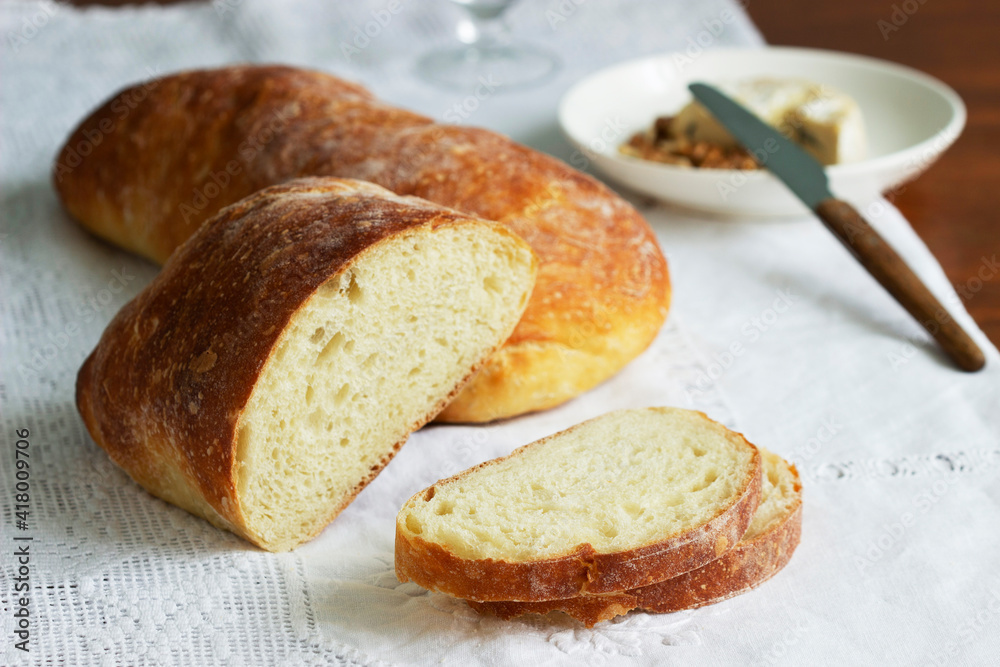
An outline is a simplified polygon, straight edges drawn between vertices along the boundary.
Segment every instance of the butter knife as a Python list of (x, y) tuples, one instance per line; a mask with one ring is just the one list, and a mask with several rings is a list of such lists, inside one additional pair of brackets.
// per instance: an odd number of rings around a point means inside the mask
[(862, 265), (938, 343), (959, 368), (966, 371), (977, 371), (985, 365), (984, 353), (892, 248), (850, 204), (837, 198), (831, 193), (823, 167), (811, 156), (774, 128), (713, 87), (702, 83), (693, 83), (688, 87), (696, 99), (751, 153), (766, 158), (757, 160), (780, 179), (802, 201), (809, 207)]

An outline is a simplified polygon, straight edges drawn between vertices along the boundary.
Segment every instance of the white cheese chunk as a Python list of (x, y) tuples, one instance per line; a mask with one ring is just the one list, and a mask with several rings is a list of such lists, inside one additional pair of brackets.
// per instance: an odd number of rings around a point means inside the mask
[[(758, 79), (754, 80), (716, 84), (720, 89), (770, 125), (774, 126), (825, 165), (856, 161), (866, 158), (867, 148), (864, 124), (860, 109), (853, 99), (830, 86), (795, 80)], [(676, 115), (671, 125), (673, 134), (693, 142), (700, 141), (714, 144), (727, 148), (736, 148), (739, 144), (700, 103), (693, 100)]]

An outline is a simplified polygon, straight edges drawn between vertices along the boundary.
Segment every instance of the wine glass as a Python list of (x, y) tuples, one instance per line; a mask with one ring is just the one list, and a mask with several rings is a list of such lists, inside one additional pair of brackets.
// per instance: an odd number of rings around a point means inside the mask
[(510, 33), (503, 17), (504, 12), (517, 0), (450, 0), (466, 9), (468, 15), (458, 24), (457, 35), (463, 46), (429, 52), (417, 62), (417, 70), (425, 78), (435, 83), (462, 89), (488, 81), (504, 87), (521, 86), (539, 81), (557, 69), (559, 61), (546, 51), (530, 46), (511, 42)]

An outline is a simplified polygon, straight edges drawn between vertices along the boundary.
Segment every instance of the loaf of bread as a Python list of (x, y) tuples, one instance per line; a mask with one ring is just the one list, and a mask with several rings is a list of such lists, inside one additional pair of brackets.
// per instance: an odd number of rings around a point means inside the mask
[(761, 467), (759, 451), (740, 435), (696, 412), (665, 407), (612, 412), (515, 450), (510, 456), (490, 461), (422, 490), (406, 502), (397, 517), (395, 563), (397, 576), (438, 592), (474, 601), (524, 601), (564, 600), (586, 594), (614, 593), (654, 584), (701, 567), (731, 550), (745, 533), (757, 508), (761, 489)]
[(512, 332), (529, 298), (537, 263), (530, 248), (507, 228), (410, 197), (401, 197), (370, 183), (333, 179), (304, 179), (268, 188), (225, 209), (179, 247), (153, 282), (117, 314), (78, 374), (77, 405), (92, 436), (111, 458), (148, 491), (272, 551), (286, 550), (319, 533), (383, 467), (413, 431), (435, 415)]
[(528, 241), (541, 261), (536, 286), (523, 318), (508, 342), (439, 417), (444, 421), (483, 422), (555, 406), (609, 378), (650, 344), (665, 319), (670, 297), (667, 266), (651, 230), (636, 210), (597, 181), (555, 160), (487, 130), (436, 124), (431, 119), (381, 103), (361, 87), (319, 72), (274, 66), (240, 66), (175, 74), (124, 90), (102, 105), (72, 133), (54, 166), (54, 183), (68, 211), (95, 234), (161, 263), (217, 210), (267, 186), (300, 176), (333, 176), (371, 181), (402, 195), (412, 195), (505, 225)]
[(800, 540), (802, 517), (801, 485), (796, 468), (775, 454), (760, 447), (764, 471), (761, 501), (746, 533), (735, 548), (704, 566), (663, 582), (625, 592), (602, 595), (586, 595), (568, 600), (536, 602), (468, 602), (475, 610), (507, 619), (530, 613), (543, 614), (553, 611), (562, 611), (582, 622), (588, 627), (635, 609), (656, 613), (666, 613), (695, 608), (725, 600), (754, 588), (769, 579), (786, 565)]

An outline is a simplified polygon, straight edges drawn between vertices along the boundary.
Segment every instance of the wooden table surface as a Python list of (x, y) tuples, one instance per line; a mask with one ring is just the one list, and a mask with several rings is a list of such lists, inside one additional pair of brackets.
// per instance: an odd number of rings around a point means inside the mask
[(1000, 226), (997, 213), (1000, 200), (1000, 1), (987, 0), (812, 0), (805, 2), (771, 0), (741, 0), (769, 43), (848, 51), (898, 62), (927, 72), (956, 89), (968, 107), (968, 122), (964, 133), (946, 153), (919, 178), (889, 195), (938, 259), (971, 314), (994, 344), (1000, 344)]

